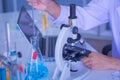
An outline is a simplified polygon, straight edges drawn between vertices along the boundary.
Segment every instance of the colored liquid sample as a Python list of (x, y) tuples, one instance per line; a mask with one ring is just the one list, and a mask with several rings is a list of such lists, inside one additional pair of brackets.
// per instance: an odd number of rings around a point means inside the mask
[(26, 80), (46, 80), (46, 79), (48, 76), (48, 70), (46, 66), (42, 63), (33, 63), (31, 64), (27, 64), (27, 75), (25, 79)]
[(6, 69), (0, 66), (0, 80), (6, 80), (6, 75), (5, 77), (6, 73)]

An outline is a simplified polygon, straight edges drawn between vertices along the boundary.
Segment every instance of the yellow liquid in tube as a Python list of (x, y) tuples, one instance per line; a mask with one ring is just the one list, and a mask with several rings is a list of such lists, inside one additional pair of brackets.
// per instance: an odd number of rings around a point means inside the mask
[(6, 72), (6, 79), (9, 80), (10, 80), (10, 71), (7, 67)]
[(45, 31), (48, 27), (47, 26), (47, 19), (46, 14), (42, 14), (42, 17), (43, 27)]

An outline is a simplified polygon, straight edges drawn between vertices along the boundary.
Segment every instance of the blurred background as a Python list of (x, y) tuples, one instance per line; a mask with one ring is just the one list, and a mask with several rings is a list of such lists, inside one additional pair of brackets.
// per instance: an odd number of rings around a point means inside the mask
[[(19, 13), (20, 10), (23, 5), (26, 9), (27, 9), (31, 16), (31, 10), (32, 8), (27, 4), (27, 0), (0, 0), (0, 41), (4, 42), (4, 44), (6, 39), (5, 34), (5, 28), (3, 28), (7, 25), (4, 23), (8, 22), (10, 23), (11, 37), (11, 48), (14, 49), (12, 48), (16, 47), (16, 50), (19, 51), (24, 54), (29, 53), (29, 45), (30, 45), (28, 41), (22, 36), (24, 36), (19, 30), (16, 26), (17, 26), (17, 21)], [(49, 15), (47, 13), (38, 11), (36, 10), (34, 10), (35, 19), (35, 23), (41, 32), (43, 36), (43, 42), (40, 44), (42, 45), (41, 50), (45, 57), (54, 57), (54, 55), (55, 43), (60, 30), (59, 28), (61, 24), (55, 24), (49, 19)], [(103, 48), (105, 46), (112, 43), (111, 42), (112, 36), (110, 28), (109, 23), (101, 25), (96, 28), (86, 31), (81, 30), (81, 34), (85, 40), (93, 46), (97, 51), (101, 52), (101, 51)], [(59, 4), (67, 6), (71, 3), (75, 3), (77, 5), (82, 7), (87, 5), (86, 4), (90, 2), (90, 0), (54, 0)], [(47, 16), (48, 26), (48, 30), (45, 31), (42, 27), (42, 23), (41, 14), (42, 14), (45, 13)], [(23, 50), (23, 46), (25, 47)], [(2, 48), (4, 47), (2, 46), (1, 46)], [(53, 27), (54, 26), (56, 27)]]

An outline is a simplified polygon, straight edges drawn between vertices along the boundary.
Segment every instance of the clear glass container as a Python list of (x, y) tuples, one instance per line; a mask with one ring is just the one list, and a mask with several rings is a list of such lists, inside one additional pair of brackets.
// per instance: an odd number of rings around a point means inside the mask
[(38, 36), (34, 36), (32, 37), (31, 38), (31, 44), (32, 48), (30, 60), (28, 62), (26, 66), (26, 75), (25, 80), (46, 80), (48, 76), (48, 70), (44, 63), (42, 54), (39, 47), (39, 37)]

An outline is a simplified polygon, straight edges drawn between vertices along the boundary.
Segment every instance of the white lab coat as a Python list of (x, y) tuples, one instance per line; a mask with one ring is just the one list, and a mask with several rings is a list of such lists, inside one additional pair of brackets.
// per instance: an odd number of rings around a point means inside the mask
[[(87, 30), (93, 28), (99, 25), (104, 23), (109, 22), (111, 23), (111, 27), (113, 36), (112, 45), (112, 53), (113, 57), (120, 58), (120, 0), (92, 0), (88, 5), (83, 8), (82, 8), (78, 6), (76, 11), (78, 12), (76, 12), (78, 19), (77, 18), (78, 27), (85, 30)], [(60, 16), (53, 22), (62, 23), (68, 23), (69, 10), (68, 8), (70, 7), (61, 6), (61, 11)]]

